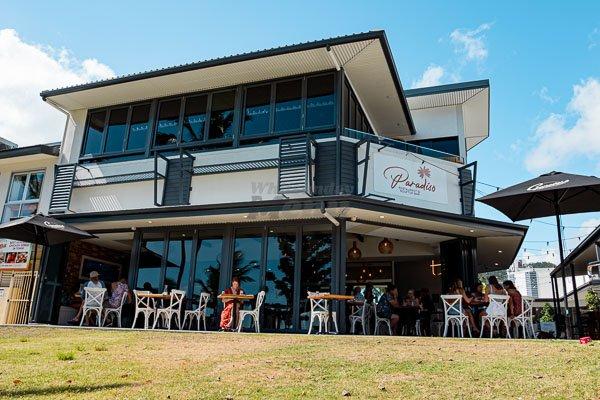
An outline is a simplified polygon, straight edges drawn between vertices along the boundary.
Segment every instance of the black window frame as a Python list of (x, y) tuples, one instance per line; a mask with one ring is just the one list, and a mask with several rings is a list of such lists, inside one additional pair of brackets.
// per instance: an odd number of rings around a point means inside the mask
[[(154, 101), (142, 101), (133, 103), (123, 104), (93, 109), (88, 110), (84, 132), (84, 136), (81, 147), (79, 160), (83, 161), (132, 155), (145, 154), (148, 146), (148, 137), (146, 138), (146, 147), (138, 149), (127, 150), (130, 132), (132, 111), (135, 106), (150, 105), (149, 116), (148, 120), (149, 128), (148, 136), (152, 134), (152, 128), (154, 108)], [(108, 125), (110, 114), (113, 110), (121, 109), (128, 108), (126, 125), (122, 151), (109, 152), (105, 152), (108, 130)], [(88, 138), (88, 132), (91, 116), (92, 114), (103, 111), (106, 112), (100, 148), (102, 152), (95, 154), (85, 154), (85, 150)]]
[[(317, 133), (334, 131), (338, 123), (338, 116), (341, 110), (337, 95), (340, 88), (338, 77), (340, 72), (333, 69), (309, 74), (304, 74), (219, 88), (163, 97), (142, 101), (89, 109), (87, 113), (83, 139), (80, 151), (79, 162), (91, 162), (120, 161), (147, 158), (158, 151), (175, 151), (181, 148), (195, 151), (220, 150), (268, 143), (279, 137), (305, 133)], [(112, 110), (129, 107), (123, 151), (113, 152), (103, 152), (96, 154), (84, 154), (91, 114), (102, 111), (106, 112), (104, 128), (102, 135), (101, 149), (105, 149), (109, 117)], [(307, 79), (327, 75), (334, 75), (334, 101), (332, 125), (306, 128)], [(276, 84), (301, 79), (301, 123), (298, 129), (276, 132), (274, 128), (275, 116), (275, 92)], [(266, 85), (270, 85), (271, 94), (270, 99), (269, 133), (244, 136), (243, 131), (247, 88)], [(235, 91), (234, 112), (232, 131), (232, 137), (209, 139), (209, 134), (213, 95), (231, 90)], [(182, 129), (186, 103), (186, 99), (203, 95), (207, 96), (206, 122), (204, 128), (202, 141), (182, 142), (183, 129)], [(159, 146), (155, 146), (155, 138), (158, 119), (159, 103), (176, 99), (181, 99), (177, 137), (177, 143)], [(149, 129), (145, 147), (137, 149), (127, 150), (133, 107), (146, 104), (150, 104)]]

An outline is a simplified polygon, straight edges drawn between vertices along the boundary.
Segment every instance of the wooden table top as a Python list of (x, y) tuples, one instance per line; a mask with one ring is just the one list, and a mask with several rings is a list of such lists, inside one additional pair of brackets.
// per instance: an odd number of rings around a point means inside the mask
[(326, 293), (319, 293), (321, 294), (310, 295), (312, 296), (307, 296), (308, 299), (319, 300), (332, 300), (347, 301), (354, 300), (354, 297), (350, 295), (345, 295)]
[(155, 299), (170, 300), (171, 296), (170, 294), (166, 293), (139, 293), (140, 292), (137, 293), (138, 297), (150, 298)]
[(227, 294), (223, 293), (219, 295), (216, 297), (222, 300), (250, 300), (254, 299), (254, 295), (248, 294), (237, 294), (239, 295), (233, 294)]

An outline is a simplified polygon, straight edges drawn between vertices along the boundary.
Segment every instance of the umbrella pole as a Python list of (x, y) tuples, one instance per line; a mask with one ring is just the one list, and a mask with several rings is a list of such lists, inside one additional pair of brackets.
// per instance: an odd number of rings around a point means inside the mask
[(32, 260), (31, 277), (29, 288), (29, 300), (27, 304), (27, 314), (26, 312), (27, 323), (32, 322), (34, 318), (30, 318), (30, 314), (31, 312), (34, 294), (33, 292), (35, 283), (35, 265), (37, 256), (37, 252), (38, 244), (35, 242), (34, 247)]
[(568, 311), (568, 298), (567, 293), (565, 273), (564, 262), (564, 254), (562, 238), (561, 222), (558, 207), (558, 205), (555, 205), (556, 213), (556, 218), (558, 235), (559, 253), (560, 261), (562, 276), (563, 289), (563, 293), (565, 312), (565, 332), (568, 339), (572, 338), (571, 326), (570, 321), (570, 314)]

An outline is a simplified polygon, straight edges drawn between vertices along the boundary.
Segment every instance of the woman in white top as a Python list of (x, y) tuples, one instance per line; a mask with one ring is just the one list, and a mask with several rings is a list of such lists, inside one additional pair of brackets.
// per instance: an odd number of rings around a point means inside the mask
[(72, 320), (68, 321), (68, 324), (73, 325), (78, 325), (83, 311), (83, 303), (85, 300), (85, 288), (105, 288), (104, 282), (99, 279), (99, 273), (96, 271), (91, 271), (89, 275), (90, 277), (90, 281), (86, 282), (86, 284), (82, 286), (80, 290), (80, 294), (82, 301), (80, 307), (76, 316)]
[[(507, 293), (503, 286), (499, 283), (497, 278), (495, 276), (491, 276), (487, 279), (489, 284), (486, 289), (485, 301), (489, 302), (488, 294), (499, 295), (507, 295)], [(499, 315), (504, 313), (504, 309), (500, 303), (493, 302), (489, 304), (486, 309), (481, 315)]]

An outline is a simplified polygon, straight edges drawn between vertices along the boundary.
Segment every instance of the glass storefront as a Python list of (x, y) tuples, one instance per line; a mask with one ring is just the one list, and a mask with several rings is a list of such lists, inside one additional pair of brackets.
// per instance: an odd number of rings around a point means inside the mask
[[(221, 306), (216, 296), (229, 286), (232, 276), (240, 277), (241, 286), (246, 293), (255, 295), (264, 290), (266, 295), (261, 314), (261, 330), (267, 332), (289, 332), (307, 329), (308, 320), (305, 311), (309, 306), (306, 299), (306, 291), (318, 291), (325, 292), (331, 290), (332, 255), (332, 228), (326, 224), (305, 224), (307, 225), (239, 227), (229, 231), (231, 239), (226, 239), (225, 230), (220, 229), (210, 230), (199, 229), (182, 231), (173, 229), (164, 232), (150, 231), (141, 234), (139, 259), (133, 287), (158, 292), (175, 289), (185, 290), (188, 294), (187, 309), (196, 308), (201, 292), (211, 293), (211, 300), (208, 307), (207, 320), (210, 330), (218, 326)], [(226, 254), (226, 242), (231, 246), (230, 254)], [(254, 302), (247, 302), (246, 308), (254, 307)], [(223, 259), (230, 260), (224, 266)]]

